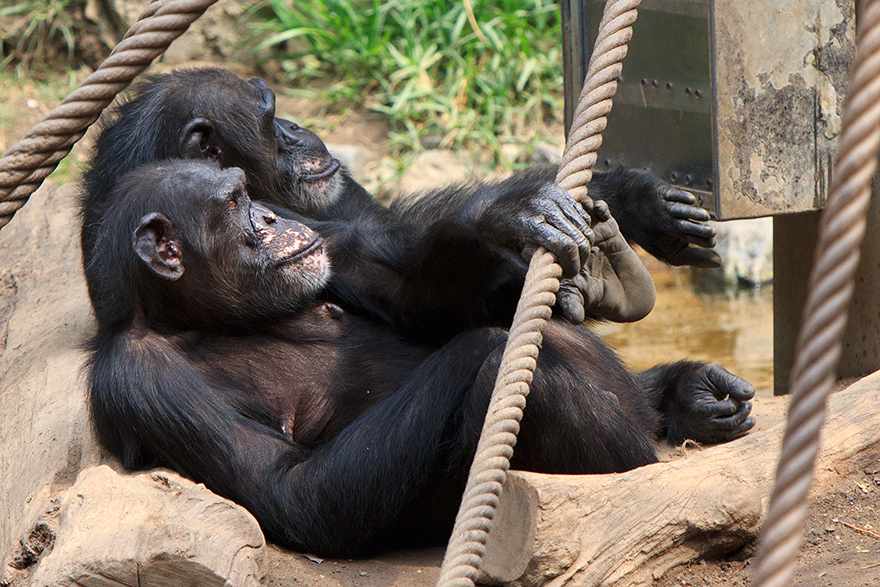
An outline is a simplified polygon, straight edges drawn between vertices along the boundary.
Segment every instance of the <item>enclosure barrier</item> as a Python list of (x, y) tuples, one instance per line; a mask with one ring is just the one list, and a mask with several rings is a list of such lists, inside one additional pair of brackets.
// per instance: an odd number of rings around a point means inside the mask
[[(831, 391), (862, 241), (880, 137), (880, 3), (870, 0), (860, 19), (856, 54), (844, 111), (844, 123), (832, 180), (832, 192), (823, 211), (816, 254), (792, 378), (792, 397), (775, 486), (756, 565), (755, 587), (783, 587), (792, 576), (808, 506), (807, 499), (827, 397)], [(561, 273), (551, 254), (540, 248), (533, 255), (463, 499), (438, 582), (439, 587), (473, 585), (512, 453), (542, 338), (542, 330), (551, 313)], [(0, 228), (4, 227), (116, 96), (217, 0), (158, 0), (147, 7), (106, 61), (0, 159)], [(608, 0), (557, 180), (573, 197), (586, 204), (588, 184), (622, 65), (640, 0)]]

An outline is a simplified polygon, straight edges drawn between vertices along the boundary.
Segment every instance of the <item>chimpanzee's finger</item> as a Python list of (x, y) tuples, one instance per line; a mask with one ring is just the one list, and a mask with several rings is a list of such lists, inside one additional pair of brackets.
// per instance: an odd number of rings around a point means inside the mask
[(751, 402), (745, 402), (737, 404), (737, 408), (733, 414), (728, 416), (712, 419), (712, 425), (717, 428), (724, 430), (732, 430), (736, 428), (746, 420), (751, 412), (752, 406)]
[(586, 246), (587, 256), (590, 248), (589, 243), (584, 236), (580, 234), (580, 241), (575, 240), (545, 220), (542, 220), (536, 223), (536, 243), (544, 247), (555, 255), (558, 263), (563, 271), (563, 277), (573, 277), (578, 273), (581, 267), (582, 251)]
[(585, 318), (584, 301), (582, 294), (572, 283), (561, 283), (560, 288), (557, 293), (557, 304), (562, 312), (563, 316), (572, 324), (581, 324)]
[(676, 219), (672, 223), (678, 231), (682, 233), (683, 236), (691, 236), (708, 241), (713, 241), (713, 244), (702, 246), (714, 246), (714, 238), (716, 235), (716, 229), (710, 225), (697, 223), (686, 220), (680, 220)]
[[(590, 216), (582, 205), (570, 197), (564, 189), (558, 186), (553, 186), (544, 189), (544, 197), (548, 200), (542, 210), (545, 216), (552, 216), (551, 220), (557, 228), (575, 238), (576, 236), (572, 230), (572, 226), (591, 241), (592, 239), (590, 228), (591, 220)], [(554, 214), (554, 209), (560, 212), (565, 221), (559, 221), (559, 214)]]
[(665, 206), (671, 216), (675, 218), (704, 222), (710, 220), (711, 218), (710, 214), (704, 209), (698, 206), (689, 205), (681, 203), (670, 203)]
[(602, 222), (606, 222), (612, 218), (608, 205), (605, 201), (601, 200), (596, 200), (594, 206), (593, 217), (594, 221)]
[(663, 199), (670, 202), (677, 202), (692, 205), (696, 205), (698, 202), (697, 198), (691, 193), (679, 190), (673, 188), (663, 194)]
[(578, 270), (587, 259), (595, 237), (592, 228), (585, 224), (576, 225), (558, 208), (545, 211), (543, 222), (565, 236), (577, 247), (578, 255)]
[(755, 389), (754, 385), (742, 378), (735, 375), (720, 365), (712, 363), (706, 366), (706, 375), (711, 384), (722, 392), (734, 399), (742, 402), (752, 399), (755, 394)]
[(720, 255), (709, 248), (685, 247), (676, 253), (669, 256), (667, 260), (672, 266), (689, 266), (707, 268), (719, 268), (722, 264), (722, 259)]

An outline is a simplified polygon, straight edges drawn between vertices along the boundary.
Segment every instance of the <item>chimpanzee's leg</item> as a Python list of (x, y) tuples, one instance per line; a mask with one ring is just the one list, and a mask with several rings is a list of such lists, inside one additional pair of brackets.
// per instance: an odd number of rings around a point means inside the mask
[[(658, 460), (650, 437), (660, 425), (658, 413), (641, 399), (639, 386), (612, 351), (588, 330), (554, 320), (548, 324), (535, 375), (528, 398), (512, 464), (514, 468), (551, 473), (602, 473), (628, 470)], [(461, 428), (458, 432), (461, 446), (468, 447), (461, 452), (471, 458), (486, 411), (503, 349), (499, 348), (488, 357), (478, 376), (462, 416)]]

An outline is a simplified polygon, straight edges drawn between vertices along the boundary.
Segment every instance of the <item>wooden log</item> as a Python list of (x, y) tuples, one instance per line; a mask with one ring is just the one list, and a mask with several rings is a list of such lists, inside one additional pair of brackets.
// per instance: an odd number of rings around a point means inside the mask
[[(767, 512), (785, 423), (757, 432), (733, 442), (690, 452), (683, 458), (640, 468), (623, 474), (572, 476), (511, 472), (487, 544), (481, 583), (495, 584), (600, 587), (647, 586), (675, 565), (705, 557), (721, 556), (753, 543)], [(880, 371), (831, 396), (817, 471), (818, 482), (835, 466), (880, 442)]]
[(266, 585), (267, 556), (264, 537), (255, 518), (242, 507), (171, 471), (159, 469), (141, 473), (120, 475), (105, 464), (82, 471), (73, 486), (51, 502), (44, 513), (21, 539), (18, 547), (9, 553), (0, 572), (0, 585), (12, 587), (156, 587), (179, 586), (217, 587), (258, 587)]

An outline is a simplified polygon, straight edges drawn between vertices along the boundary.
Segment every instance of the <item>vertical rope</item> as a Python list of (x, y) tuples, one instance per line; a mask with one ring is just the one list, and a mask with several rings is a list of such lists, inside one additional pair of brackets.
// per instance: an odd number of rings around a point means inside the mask
[(825, 417), (826, 401), (835, 379), (837, 365), (864, 234), (872, 181), (877, 167), (877, 152), (880, 145), (880, 3), (872, 0), (860, 19), (857, 46), (844, 113), (839, 150), (833, 170), (831, 193), (821, 217), (819, 237), (792, 375), (792, 399), (767, 520), (757, 557), (754, 583), (756, 587), (782, 587), (790, 581), (802, 539), (803, 525), (808, 513), (808, 494), (814, 475), (814, 463), (819, 447), (819, 433)]
[[(495, 512), (509, 465), (542, 340), (542, 331), (551, 314), (562, 271), (551, 254), (540, 247), (532, 258), (521, 297), (515, 315), (462, 501), (441, 569), (437, 587), (472, 587), (476, 579)], [(640, 0), (608, 0), (565, 151), (556, 181), (579, 201), (586, 201), (588, 184), (607, 121), (605, 117), (611, 108), (628, 42), (632, 35), (631, 25), (635, 21)]]
[(612, 107), (612, 99), (617, 90), (618, 79), (622, 72), (622, 62), (627, 53), (627, 44), (632, 36), (632, 26), (636, 19), (640, 0), (609, 0), (605, 8), (583, 86), (573, 118), (572, 126), (556, 179), (557, 183), (578, 201), (584, 201), (587, 197), (587, 186), (592, 178), (592, 168), (597, 158), (597, 152), (602, 143), (602, 133), (607, 125), (607, 115)]

